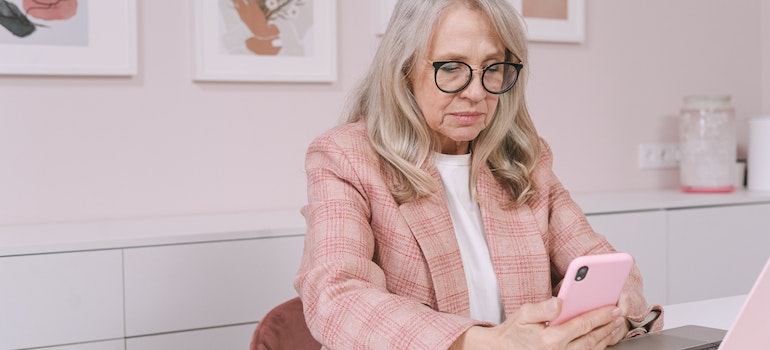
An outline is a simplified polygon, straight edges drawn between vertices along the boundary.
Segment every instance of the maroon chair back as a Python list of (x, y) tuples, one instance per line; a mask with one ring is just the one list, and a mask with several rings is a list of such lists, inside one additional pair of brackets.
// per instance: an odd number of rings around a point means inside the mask
[(304, 316), (301, 299), (296, 297), (277, 306), (267, 313), (257, 325), (251, 339), (250, 350), (319, 350), (323, 346), (313, 338), (307, 326)]

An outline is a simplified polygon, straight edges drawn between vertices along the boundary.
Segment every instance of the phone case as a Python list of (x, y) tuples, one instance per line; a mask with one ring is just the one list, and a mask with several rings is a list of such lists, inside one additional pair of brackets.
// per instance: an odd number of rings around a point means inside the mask
[(583, 313), (603, 306), (616, 305), (623, 287), (633, 265), (633, 257), (626, 253), (610, 253), (596, 255), (582, 256), (573, 260), (568, 267), (557, 297), (562, 299), (562, 310), (560, 315), (555, 319), (549, 322), (549, 325), (557, 325), (563, 323), (572, 318)]

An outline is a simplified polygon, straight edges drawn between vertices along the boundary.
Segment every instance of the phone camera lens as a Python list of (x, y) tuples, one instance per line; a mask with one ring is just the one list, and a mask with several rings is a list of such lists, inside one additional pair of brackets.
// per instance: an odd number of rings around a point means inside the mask
[(589, 266), (583, 266), (579, 268), (575, 277), (576, 282), (577, 281), (580, 281), (584, 279), (586, 276), (589, 268), (587, 267)]

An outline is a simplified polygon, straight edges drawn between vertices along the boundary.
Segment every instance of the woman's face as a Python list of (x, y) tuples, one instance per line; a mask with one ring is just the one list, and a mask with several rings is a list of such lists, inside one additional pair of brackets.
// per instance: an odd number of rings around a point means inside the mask
[[(470, 142), (477, 137), (482, 130), (488, 126), (495, 111), (499, 95), (488, 93), (481, 84), (481, 71), (477, 69), (495, 62), (505, 61), (505, 48), (502, 42), (496, 35), (489, 20), (481, 12), (469, 9), (463, 5), (457, 4), (447, 9), (437, 23), (425, 55), (415, 63), (414, 73), (410, 79), (416, 101), (423, 114), (427, 124), (438, 136), (441, 146), (441, 153), (450, 154), (464, 154), (468, 152)], [(467, 63), (474, 69), (471, 83), (462, 91), (450, 94), (443, 92), (436, 87), (432, 62), (438, 61), (461, 61)]]

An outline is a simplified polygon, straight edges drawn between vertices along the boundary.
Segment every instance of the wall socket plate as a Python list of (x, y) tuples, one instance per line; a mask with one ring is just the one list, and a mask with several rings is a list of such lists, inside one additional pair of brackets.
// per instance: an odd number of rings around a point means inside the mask
[(679, 167), (680, 155), (678, 143), (649, 143), (647, 144), (639, 144), (638, 149), (638, 165), (640, 169), (670, 169)]

